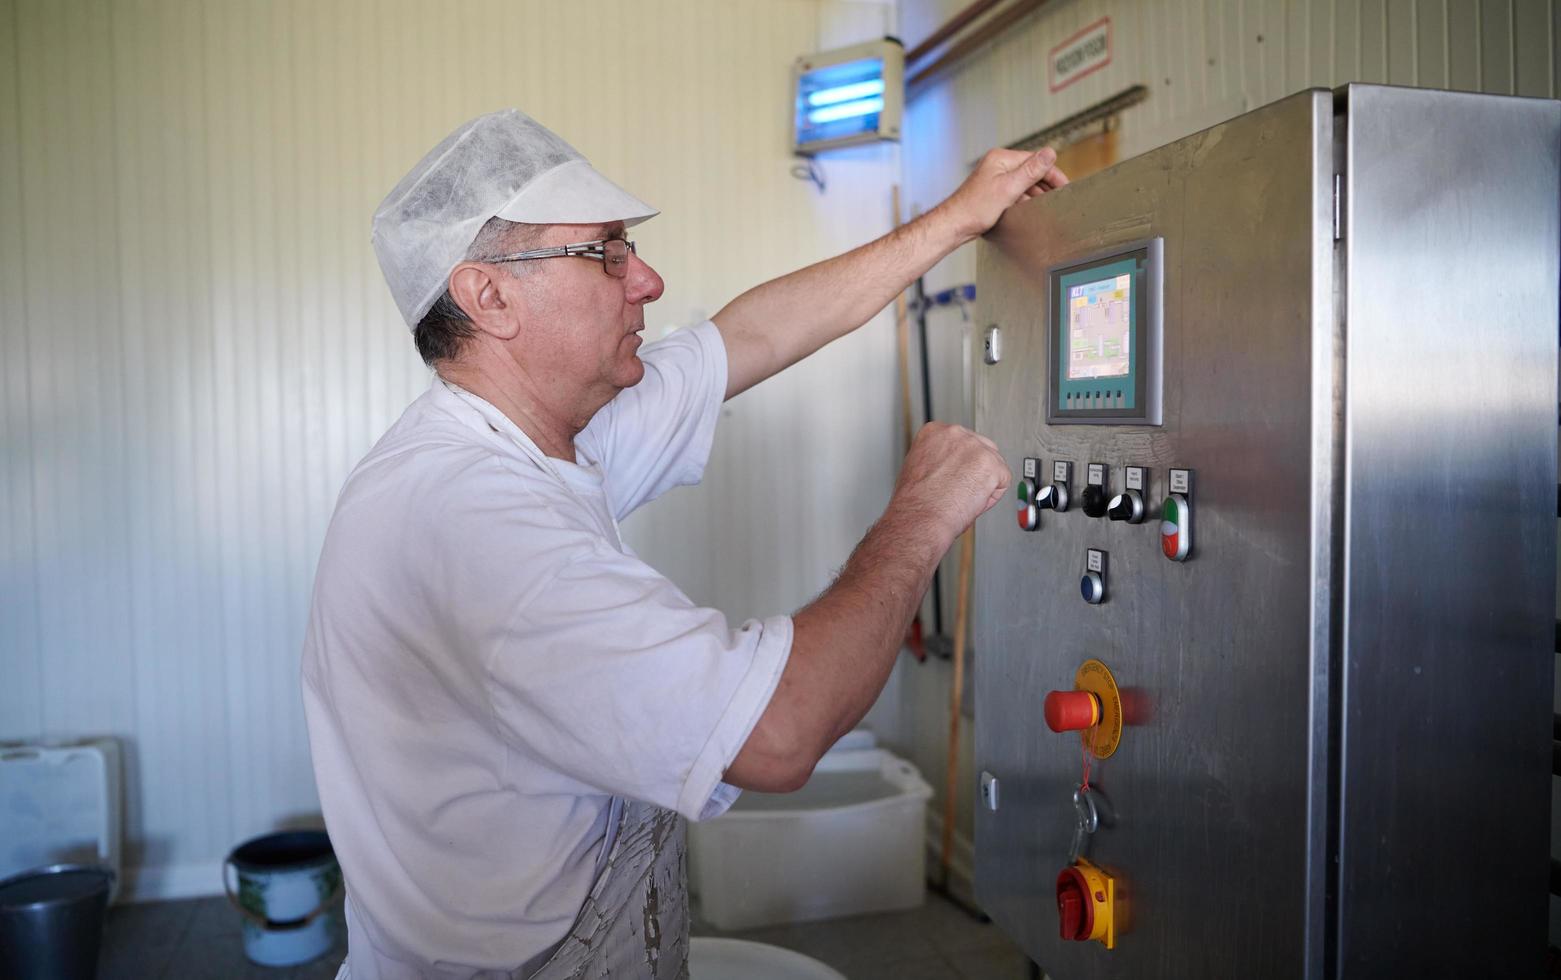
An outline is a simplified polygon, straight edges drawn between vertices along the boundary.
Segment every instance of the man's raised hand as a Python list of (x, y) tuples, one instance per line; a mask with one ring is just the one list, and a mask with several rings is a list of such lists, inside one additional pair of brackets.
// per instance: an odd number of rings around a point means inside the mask
[(965, 181), (938, 208), (947, 210), (964, 240), (974, 239), (991, 228), (1008, 208), (1020, 200), (1032, 198), (1068, 183), (1068, 177), (1055, 166), (1056, 153), (1048, 147), (1032, 153), (1005, 149), (995, 149), (988, 151)]

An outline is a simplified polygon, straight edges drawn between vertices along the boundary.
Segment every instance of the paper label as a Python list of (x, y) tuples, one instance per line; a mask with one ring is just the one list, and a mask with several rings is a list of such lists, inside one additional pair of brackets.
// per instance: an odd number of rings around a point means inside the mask
[(1091, 24), (1050, 50), (1048, 57), (1049, 91), (1056, 92), (1084, 77), (1109, 65), (1111, 61), (1111, 24), (1108, 16)]

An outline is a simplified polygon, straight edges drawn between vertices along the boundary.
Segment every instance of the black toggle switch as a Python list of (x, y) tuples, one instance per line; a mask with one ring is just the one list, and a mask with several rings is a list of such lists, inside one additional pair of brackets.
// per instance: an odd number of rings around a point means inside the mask
[(1081, 506), (1086, 515), (1093, 518), (1099, 518), (1106, 515), (1108, 507), (1108, 500), (1104, 488), (1098, 485), (1090, 484), (1085, 487), (1081, 494)]
[(1125, 521), (1131, 524), (1141, 523), (1144, 517), (1144, 508), (1141, 495), (1135, 490), (1127, 490), (1111, 499), (1107, 509), (1107, 517), (1113, 521)]
[(1039, 488), (1036, 499), (1036, 507), (1040, 509), (1052, 509), (1058, 512), (1066, 512), (1069, 502), (1066, 484), (1055, 483)]
[(1087, 483), (1081, 494), (1081, 506), (1087, 516), (1094, 518), (1100, 518), (1106, 515), (1109, 499), (1106, 489), (1106, 477), (1107, 469), (1104, 464), (1090, 463), (1087, 468)]

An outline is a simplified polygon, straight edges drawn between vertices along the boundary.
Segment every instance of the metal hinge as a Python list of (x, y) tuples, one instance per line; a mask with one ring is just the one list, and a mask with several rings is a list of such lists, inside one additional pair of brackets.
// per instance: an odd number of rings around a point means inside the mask
[(1342, 194), (1342, 174), (1335, 174), (1333, 180), (1333, 239), (1336, 243), (1342, 239), (1341, 198)]

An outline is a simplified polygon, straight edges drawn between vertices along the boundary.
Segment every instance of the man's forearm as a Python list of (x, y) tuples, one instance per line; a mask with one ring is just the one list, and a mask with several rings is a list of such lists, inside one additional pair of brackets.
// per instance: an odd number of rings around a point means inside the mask
[(757, 287), (737, 297), (713, 317), (727, 348), (728, 370), (727, 399), (770, 376), (865, 323), (913, 281), (949, 253), (994, 226), (1003, 212), (1017, 201), (1067, 184), (1067, 177), (1054, 167), (1055, 152), (1045, 149), (1033, 154), (1010, 150), (991, 150), (953, 194), (922, 217), (864, 246)]
[(805, 781), (819, 757), (866, 714), (887, 680), (911, 618), (929, 584), (933, 568), (949, 546), (920, 514), (904, 513), (885, 517), (871, 530), (851, 556), (835, 583), (812, 603), (794, 615), (793, 649), (770, 704), (726, 775), (727, 781), (744, 788), (787, 792)]
[(808, 700), (826, 714), (820, 718), (829, 745), (856, 725), (877, 700), (902, 646), (910, 623), (928, 589), (934, 570), (951, 543), (928, 532), (928, 522), (909, 513), (882, 518), (857, 547), (833, 586), (794, 616), (793, 657), (801, 653), (811, 676), (829, 693)]
[(730, 302), (713, 318), (723, 337), (728, 352), (728, 398), (767, 378), (867, 322), (918, 277), (972, 236), (940, 207), (882, 237), (850, 251), (750, 289)]

